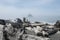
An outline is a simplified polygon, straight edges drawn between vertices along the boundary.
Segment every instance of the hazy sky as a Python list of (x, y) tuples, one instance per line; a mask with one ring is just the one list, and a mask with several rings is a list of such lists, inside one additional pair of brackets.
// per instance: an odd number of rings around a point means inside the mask
[(32, 14), (34, 16), (60, 16), (60, 0), (0, 0), (0, 18), (14, 18), (27, 16), (28, 14)]

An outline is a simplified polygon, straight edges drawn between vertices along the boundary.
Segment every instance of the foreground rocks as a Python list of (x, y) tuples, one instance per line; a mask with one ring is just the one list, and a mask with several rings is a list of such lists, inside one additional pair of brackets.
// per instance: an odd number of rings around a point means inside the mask
[[(60, 35), (60, 34), (58, 34), (59, 33), (58, 30), (56, 29), (57, 27), (59, 28), (60, 25), (60, 22), (59, 21), (55, 25), (45, 24), (44, 23), (27, 23), (27, 24), (25, 24), (22, 22), (22, 20), (20, 20), (19, 18), (16, 20), (15, 21), (7, 21), (5, 20), (5, 23), (4, 20), (0, 20), (0, 23), (1, 25), (0, 25), (0, 38), (1, 40), (55, 40), (54, 38), (56, 38), (56, 40), (59, 40), (59, 38), (60, 36), (57, 35)], [(26, 25), (29, 25), (26, 27)], [(56, 35), (57, 37), (55, 37)], [(23, 24), (24, 24), (24, 25)], [(58, 38), (57, 38), (58, 37)]]

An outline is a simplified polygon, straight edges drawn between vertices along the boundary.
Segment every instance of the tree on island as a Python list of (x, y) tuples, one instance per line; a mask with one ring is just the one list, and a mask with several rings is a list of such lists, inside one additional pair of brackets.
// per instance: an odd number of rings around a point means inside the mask
[(60, 21), (58, 20), (55, 25), (57, 28), (60, 28)]
[(59, 20), (53, 25), (57, 28), (59, 28), (60, 31), (60, 20)]

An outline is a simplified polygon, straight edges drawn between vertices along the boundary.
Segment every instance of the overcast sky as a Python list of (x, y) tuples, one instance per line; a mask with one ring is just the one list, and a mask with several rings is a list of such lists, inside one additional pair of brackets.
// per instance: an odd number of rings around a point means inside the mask
[(34, 16), (60, 16), (60, 0), (0, 0), (0, 18), (5, 18), (3, 19), (8, 18), (17, 18), (17, 17), (21, 18), (28, 15), (28, 14), (32, 14)]

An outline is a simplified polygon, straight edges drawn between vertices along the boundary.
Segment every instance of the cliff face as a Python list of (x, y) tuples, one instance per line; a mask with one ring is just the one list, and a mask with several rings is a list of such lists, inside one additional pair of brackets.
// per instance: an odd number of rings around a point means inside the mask
[(2, 40), (3, 36), (3, 31), (2, 33), (3, 27), (3, 25), (0, 25), (0, 40)]
[(60, 40), (60, 31), (59, 31), (54, 35), (50, 36), (50, 39), (53, 40)]

